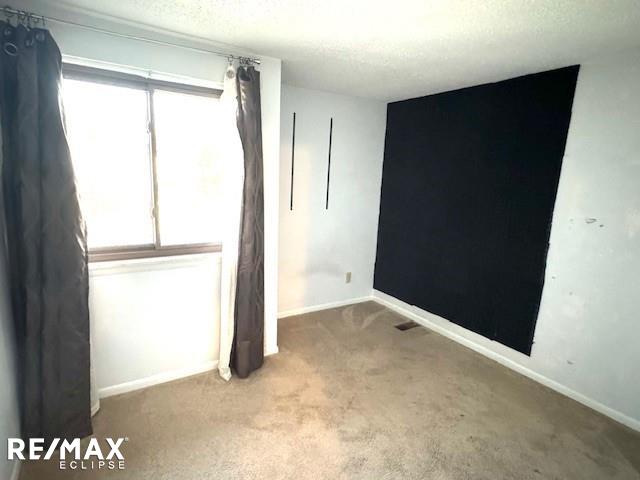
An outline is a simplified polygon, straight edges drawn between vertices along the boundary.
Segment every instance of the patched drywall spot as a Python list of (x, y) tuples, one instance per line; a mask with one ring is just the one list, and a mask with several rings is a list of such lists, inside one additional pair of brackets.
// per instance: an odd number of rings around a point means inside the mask
[(634, 211), (628, 211), (625, 216), (625, 225), (627, 233), (628, 238), (634, 238), (640, 231), (640, 210), (636, 210)]
[(564, 315), (570, 318), (580, 318), (584, 315), (585, 305), (585, 301), (580, 297), (576, 295), (571, 295), (564, 304), (562, 308), (562, 311)]

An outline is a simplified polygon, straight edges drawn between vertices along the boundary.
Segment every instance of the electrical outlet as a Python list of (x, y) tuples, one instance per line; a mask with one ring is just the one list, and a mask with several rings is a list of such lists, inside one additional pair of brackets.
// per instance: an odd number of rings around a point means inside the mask
[(352, 272), (346, 272), (345, 279), (345, 283), (351, 283)]

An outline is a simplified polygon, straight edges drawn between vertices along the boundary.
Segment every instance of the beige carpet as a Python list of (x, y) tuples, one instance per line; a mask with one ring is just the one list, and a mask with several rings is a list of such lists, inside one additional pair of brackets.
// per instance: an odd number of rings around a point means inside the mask
[(519, 479), (640, 479), (640, 435), (423, 327), (402, 332), (392, 327), (405, 319), (373, 302), (280, 320), (280, 354), (267, 358), (263, 368), (246, 381), (235, 379), (226, 384), (213, 372), (105, 400), (95, 420), (96, 437), (129, 437), (125, 447), (126, 471), (60, 472), (56, 463), (25, 463), (21, 480), (84, 478), (133, 480), (266, 479)]

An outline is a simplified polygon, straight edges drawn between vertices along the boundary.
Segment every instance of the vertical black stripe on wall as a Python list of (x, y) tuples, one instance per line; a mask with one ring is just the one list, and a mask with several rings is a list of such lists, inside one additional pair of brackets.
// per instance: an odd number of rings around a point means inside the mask
[(329, 202), (330, 178), (331, 164), (332, 142), (333, 119), (331, 116), (330, 123), (329, 137), (328, 160), (327, 175), (326, 194), (326, 198), (325, 209), (328, 210)]
[(294, 181), (295, 154), (295, 141), (296, 119), (296, 114), (297, 113), (293, 112), (293, 122), (292, 135), (291, 158), (291, 165), (290, 188), (290, 210), (293, 211)]

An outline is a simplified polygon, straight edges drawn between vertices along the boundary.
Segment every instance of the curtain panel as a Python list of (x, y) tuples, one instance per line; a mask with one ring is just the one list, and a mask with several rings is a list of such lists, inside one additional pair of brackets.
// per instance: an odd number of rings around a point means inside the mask
[(234, 370), (238, 377), (243, 378), (262, 366), (264, 355), (264, 196), (263, 183), (263, 160), (261, 122), (260, 73), (253, 67), (239, 67), (236, 75), (238, 103), (237, 124), (244, 153), (244, 182), (242, 198), (243, 205), (241, 217), (236, 294), (234, 338), (231, 357)]
[(24, 438), (41, 437), (46, 439), (83, 437), (92, 433), (90, 410), (90, 360), (87, 249), (85, 227), (80, 210), (72, 165), (64, 129), (60, 98), (61, 76), (61, 53), (49, 32), (41, 29), (29, 29), (0, 22), (3, 34), (0, 55), (0, 94), (2, 153), (2, 178), (9, 275), (19, 359), (20, 403), (22, 407), (22, 434)]
[(223, 170), (223, 189), (225, 209), (224, 233), (221, 266), (221, 305), (220, 328), (220, 350), (218, 368), (221, 377), (226, 380), (231, 380), (231, 353), (233, 345), (235, 325), (235, 309), (238, 265), (240, 226), (242, 204), (244, 173), (244, 157), (242, 145), (237, 125), (237, 87), (236, 70), (233, 65), (229, 65), (225, 73), (223, 94), (220, 99), (222, 107), (216, 126), (216, 131), (220, 138), (217, 144), (221, 150), (220, 157), (225, 159)]

